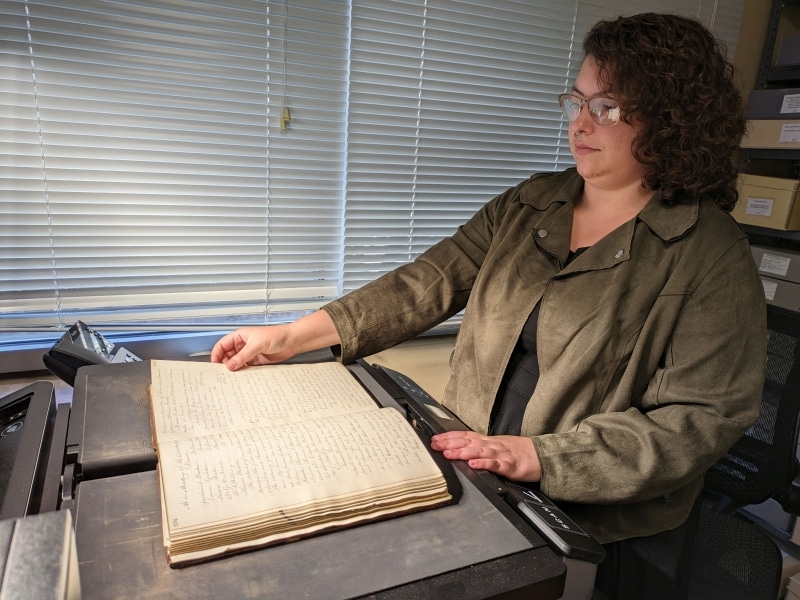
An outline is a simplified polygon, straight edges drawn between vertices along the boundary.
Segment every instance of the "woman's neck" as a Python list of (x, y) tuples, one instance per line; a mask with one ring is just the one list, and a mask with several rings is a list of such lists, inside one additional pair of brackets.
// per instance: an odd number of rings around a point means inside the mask
[(625, 188), (613, 190), (608, 190), (589, 187), (585, 187), (575, 206), (574, 211), (570, 249), (574, 251), (579, 248), (591, 246), (617, 228), (635, 217), (644, 208), (653, 193), (645, 189), (638, 182)]

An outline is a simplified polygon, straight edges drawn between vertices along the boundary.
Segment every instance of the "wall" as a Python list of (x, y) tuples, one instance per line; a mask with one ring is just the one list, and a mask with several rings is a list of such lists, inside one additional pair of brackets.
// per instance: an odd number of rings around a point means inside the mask
[(743, 93), (746, 97), (747, 93), (754, 88), (762, 52), (763, 52), (772, 4), (771, 0), (746, 0), (744, 5), (742, 23), (733, 62), (738, 71)]

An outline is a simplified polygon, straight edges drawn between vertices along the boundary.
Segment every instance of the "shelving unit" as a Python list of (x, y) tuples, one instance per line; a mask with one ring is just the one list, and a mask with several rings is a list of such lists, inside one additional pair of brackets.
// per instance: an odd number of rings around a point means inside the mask
[[(796, 67), (776, 66), (776, 60), (780, 51), (780, 45), (785, 37), (792, 34), (800, 34), (800, 0), (773, 0), (764, 47), (755, 84), (755, 90), (800, 88), (800, 64)], [(743, 148), (741, 158), (741, 172), (790, 179), (800, 179), (800, 149)], [(795, 250), (800, 250), (800, 231), (787, 231), (743, 225), (753, 243), (764, 246), (785, 247)], [(800, 113), (796, 116), (800, 119)]]
[[(763, 90), (800, 88), (800, 63), (795, 67), (775, 66), (783, 37), (792, 34), (800, 34), (800, 0), (772, 0), (772, 6), (763, 50), (754, 89)], [(770, 500), (761, 504), (745, 508), (751, 519), (767, 531), (778, 543), (784, 556), (784, 572), (790, 575), (800, 569), (800, 523), (793, 514), (786, 513), (776, 501)], [(800, 180), (800, 149), (742, 148), (741, 172), (790, 179)], [(800, 251), (800, 231), (787, 231), (747, 225), (742, 225), (753, 245), (781, 250)], [(800, 112), (795, 117), (800, 121)], [(798, 446), (798, 459), (800, 455), (800, 446)]]
[(800, 69), (775, 66), (775, 54), (778, 49), (777, 42), (782, 41), (782, 37), (791, 31), (800, 32), (797, 27), (793, 27), (791, 23), (800, 23), (800, 0), (773, 0), (771, 13), (765, 42), (756, 83), (756, 89), (768, 89), (772, 87), (793, 87), (800, 82)]

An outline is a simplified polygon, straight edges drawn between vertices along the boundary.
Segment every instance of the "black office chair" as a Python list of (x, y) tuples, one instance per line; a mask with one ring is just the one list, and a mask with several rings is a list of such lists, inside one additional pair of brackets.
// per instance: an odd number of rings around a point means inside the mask
[(689, 581), (689, 600), (775, 600), (778, 596), (783, 558), (776, 544), (761, 527), (749, 521), (736, 510), (747, 505), (758, 504), (772, 498), (778, 501), (787, 513), (800, 514), (800, 485), (795, 481), (800, 471), (797, 458), (798, 424), (800, 417), (800, 314), (769, 305), (767, 313), (768, 331), (766, 373), (762, 404), (758, 420), (721, 460), (710, 469), (706, 476), (699, 524), (693, 544)]

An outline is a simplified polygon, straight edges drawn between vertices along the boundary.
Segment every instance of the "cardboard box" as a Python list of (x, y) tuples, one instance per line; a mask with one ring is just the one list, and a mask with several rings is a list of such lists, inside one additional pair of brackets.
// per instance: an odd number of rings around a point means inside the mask
[(747, 174), (740, 174), (738, 182), (739, 199), (731, 214), (740, 223), (781, 230), (800, 230), (800, 202), (797, 195), (800, 190), (800, 181), (788, 179), (769, 177)]
[(800, 88), (784, 88), (780, 89), (756, 90), (749, 92), (748, 100), (747, 117), (752, 120), (771, 119), (795, 119), (800, 118)]
[(782, 280), (761, 276), (762, 283), (767, 303), (794, 311), (800, 311), (800, 284), (790, 282)]
[(760, 274), (773, 278), (786, 280), (796, 283), (800, 283), (800, 252), (779, 248), (763, 247), (752, 244), (751, 248), (755, 262)]
[(740, 144), (742, 148), (792, 149), (800, 149), (800, 119), (750, 119), (747, 124), (747, 131)]

